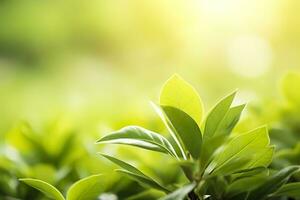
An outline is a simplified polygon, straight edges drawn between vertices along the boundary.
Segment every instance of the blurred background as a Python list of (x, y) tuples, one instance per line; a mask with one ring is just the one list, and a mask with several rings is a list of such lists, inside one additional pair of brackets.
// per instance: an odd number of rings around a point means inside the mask
[[(238, 88), (238, 102), (250, 102), (239, 128), (243, 130), (268, 123), (271, 129), (282, 128), (282, 115), (292, 130), (299, 130), (300, 80), (300, 42), (300, 1), (290, 0), (197, 0), (186, 1), (172, 0), (157, 1), (135, 0), (99, 0), (32, 1), (0, 0), (0, 142), (3, 147), (2, 154), (7, 155), (16, 162), (19, 152), (32, 155), (26, 157), (26, 164), (29, 168), (41, 162), (54, 163), (54, 171), (67, 164), (57, 164), (59, 145), (63, 146), (69, 138), (79, 138), (75, 146), (95, 156), (94, 141), (107, 132), (125, 125), (136, 124), (158, 131), (164, 129), (150, 106), (149, 101), (157, 101), (161, 85), (174, 73), (178, 73), (198, 90), (204, 102), (206, 111), (223, 96)], [(98, 171), (99, 165), (92, 161), (91, 167), (73, 177), (73, 180)], [(26, 174), (39, 177), (36, 173), (18, 172), (16, 177)], [(37, 159), (36, 154), (45, 151), (41, 156), (44, 160)], [(40, 171), (44, 175), (45, 165)], [(112, 151), (107, 146), (105, 151)], [(83, 156), (78, 153), (77, 157)]]

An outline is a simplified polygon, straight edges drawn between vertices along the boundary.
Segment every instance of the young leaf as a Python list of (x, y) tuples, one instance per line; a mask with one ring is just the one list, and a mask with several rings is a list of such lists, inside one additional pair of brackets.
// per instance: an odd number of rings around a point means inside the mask
[[(202, 136), (200, 130), (198, 126), (200, 124), (203, 112), (203, 107), (202, 102), (198, 94), (194, 88), (177, 75), (174, 75), (167, 81), (163, 87), (160, 97), (160, 103), (168, 119), (169, 124), (166, 125), (171, 127), (172, 132), (175, 132), (178, 145), (184, 148), (189, 151), (193, 158), (197, 159), (200, 155), (202, 140)], [(185, 159), (185, 153), (183, 150), (183, 156)], [(191, 144), (190, 140), (194, 141)]]
[(139, 147), (150, 150), (166, 153), (171, 155), (175, 157), (177, 157), (176, 153), (174, 149), (168, 140), (161, 135), (157, 133), (153, 132), (137, 126), (129, 126), (117, 131), (116, 131), (106, 136), (105, 136), (96, 142), (99, 143), (104, 143), (121, 144), (125, 144)]
[(300, 182), (296, 182), (294, 183), (289, 183), (284, 185), (277, 191), (273, 194), (271, 195), (274, 196), (285, 196), (293, 198), (300, 198)]
[(93, 175), (86, 178), (80, 180), (72, 185), (69, 189), (67, 193), (67, 200), (95, 200), (105, 189), (104, 180), (104, 176), (100, 174), (101, 175)]
[(242, 112), (245, 106), (245, 104), (229, 108), (228, 112), (226, 114), (220, 123), (213, 137), (204, 137), (202, 148), (201, 161), (201, 165), (202, 169), (204, 169), (209, 161), (214, 152), (222, 145), (225, 140), (229, 135), (239, 120)]
[[(262, 168), (266, 166), (265, 165), (270, 163), (261, 162), (267, 159), (262, 159), (260, 163), (258, 160), (257, 162), (258, 157), (257, 154), (260, 155), (265, 151), (270, 142), (267, 130), (265, 127), (262, 127), (249, 132), (245, 134), (239, 135), (234, 138), (218, 152), (210, 165), (210, 168), (214, 168), (214, 173), (218, 172), (223, 170), (221, 169), (227, 167), (231, 168), (233, 173), (233, 170), (244, 170), (247, 165), (249, 169), (250, 168), (259, 167), (260, 164)], [(240, 166), (240, 168), (237, 164), (236, 169), (231, 165), (231, 164), (239, 160), (244, 160), (244, 159), (248, 160), (249, 164)]]
[(229, 109), (225, 116), (217, 128), (215, 135), (220, 135), (224, 134), (225, 135), (229, 135), (239, 120), (242, 112), (244, 109), (246, 105), (244, 104), (236, 106), (229, 108)]
[(101, 154), (101, 155), (117, 165), (124, 169), (125, 170), (118, 170), (116, 171), (127, 175), (135, 180), (139, 182), (163, 191), (168, 191), (166, 188), (151, 178), (143, 173), (139, 170), (131, 165), (125, 162), (111, 156), (105, 155), (106, 154)]
[(202, 117), (203, 113), (203, 105), (201, 100), (200, 97), (197, 92), (190, 84), (183, 80), (180, 76), (176, 75), (173, 75), (169, 80), (168, 79), (162, 89), (160, 96), (160, 105), (174, 107), (181, 110), (189, 115), (193, 119), (194, 119), (197, 124), (200, 124), (201, 122)]
[(292, 175), (293, 174), (298, 171), (299, 171), (300, 167), (300, 166), (290, 166), (281, 170), (273, 175), (263, 184), (252, 191), (251, 191), (247, 200), (261, 200), (265, 198), (268, 195), (274, 192), (284, 184), (285, 184)]
[(187, 185), (180, 188), (171, 193), (166, 196), (159, 199), (160, 200), (182, 200), (186, 199), (187, 195), (195, 188), (196, 184), (194, 183)]
[(20, 179), (20, 181), (25, 183), (30, 186), (40, 191), (44, 194), (51, 199), (58, 200), (64, 200), (64, 198), (62, 194), (53, 186), (48, 183), (45, 182), (37, 179), (25, 178), (24, 179)]
[(207, 117), (206, 121), (205, 122), (204, 133), (204, 137), (212, 137), (216, 132), (222, 121), (226, 115), (231, 105), (236, 94), (236, 92), (234, 92), (220, 101), (211, 111)]
[(169, 120), (171, 124), (174, 129), (174, 131), (181, 142), (182, 146), (191, 154), (194, 159), (198, 159), (200, 155), (201, 151), (202, 141), (202, 135), (200, 130), (196, 122), (187, 114), (181, 110), (178, 109), (173, 107), (167, 106), (162, 106), (162, 108), (164, 112)]

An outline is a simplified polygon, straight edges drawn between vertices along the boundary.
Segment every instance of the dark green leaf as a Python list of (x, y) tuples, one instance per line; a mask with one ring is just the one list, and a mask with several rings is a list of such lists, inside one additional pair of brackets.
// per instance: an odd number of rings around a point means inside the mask
[(236, 195), (241, 193), (248, 192), (258, 187), (266, 181), (268, 177), (268, 174), (266, 173), (262, 173), (257, 175), (252, 176), (242, 177), (232, 182), (228, 187), (225, 195), (227, 198), (225, 199), (231, 199), (231, 197), (236, 196)]
[(198, 159), (200, 155), (201, 151), (202, 141), (202, 135), (200, 130), (197, 124), (189, 115), (182, 111), (176, 108), (168, 106), (162, 106), (162, 108), (173, 127), (177, 136), (181, 142), (182, 146), (191, 154), (194, 159)]
[(163, 192), (157, 190), (151, 189), (146, 191), (145, 191), (137, 194), (126, 199), (127, 200), (152, 200), (157, 199), (165, 195)]
[(159, 116), (168, 130), (172, 137), (172, 141), (171, 139), (170, 141), (176, 152), (179, 157), (185, 159), (185, 160), (187, 159), (185, 149), (184, 151), (184, 146), (183, 146), (177, 133), (176, 132), (176, 131), (172, 124), (166, 115), (161, 107), (152, 102), (151, 103), (151, 104), (156, 112)]
[(263, 184), (252, 191), (251, 192), (249, 196), (248, 200), (261, 200), (263, 199), (270, 194), (274, 192), (289, 180), (289, 179), (295, 172), (299, 171), (300, 167), (300, 166), (290, 166), (281, 170), (273, 175)]

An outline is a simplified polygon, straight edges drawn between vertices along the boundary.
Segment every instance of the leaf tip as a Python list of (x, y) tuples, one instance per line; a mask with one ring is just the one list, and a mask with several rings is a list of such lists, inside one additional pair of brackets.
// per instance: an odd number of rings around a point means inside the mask
[(103, 153), (97, 152), (97, 154), (101, 156), (107, 158), (111, 156), (107, 156), (109, 155)]
[(234, 98), (238, 92), (240, 90), (236, 89), (232, 91), (229, 95), (230, 97)]
[(175, 73), (172, 75), (171, 76), (169, 79), (169, 80), (176, 79), (184, 79), (177, 73)]

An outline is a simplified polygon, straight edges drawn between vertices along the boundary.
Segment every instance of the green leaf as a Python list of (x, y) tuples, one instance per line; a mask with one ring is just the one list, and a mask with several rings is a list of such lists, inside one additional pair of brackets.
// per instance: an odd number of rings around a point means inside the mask
[[(238, 171), (245, 169), (247, 169), (250, 161), (251, 161), (251, 157), (236, 157), (229, 162), (225, 164), (213, 171), (208, 175), (209, 177), (218, 176), (228, 176), (237, 172)], [(210, 165), (209, 165), (205, 172), (206, 175), (208, 173), (213, 169), (214, 165), (212, 164)]]
[[(237, 194), (245, 192), (248, 192), (254, 189), (266, 181), (268, 176), (265, 174), (261, 174), (257, 175), (248, 177), (241, 178), (235, 181), (231, 184), (228, 186), (226, 195), (227, 197), (231, 196), (235, 196)], [(230, 199), (229, 197), (228, 199)]]
[(182, 200), (186, 199), (186, 198), (188, 194), (189, 193), (195, 188), (196, 184), (194, 183), (187, 185), (180, 188), (171, 193), (166, 196), (159, 199), (160, 200)]
[[(234, 178), (240, 177), (237, 175), (238, 172), (250, 170), (257, 168), (265, 168), (271, 163), (273, 156), (274, 151), (274, 147), (270, 146), (272, 147), (267, 147), (260, 149), (258, 148), (256, 153), (251, 154), (253, 155), (244, 154), (246, 155), (241, 155), (232, 159), (231, 161), (223, 166), (219, 170), (215, 171), (211, 174), (216, 175), (217, 175), (221, 174), (225, 176), (234, 173), (233, 179)], [(243, 176), (243, 173), (240, 175)]]
[(105, 189), (104, 181), (104, 176), (100, 174), (98, 175), (93, 175), (86, 178), (80, 180), (72, 185), (69, 189), (67, 193), (67, 200), (95, 200)]
[(187, 178), (192, 182), (194, 179), (194, 175), (197, 170), (198, 166), (197, 163), (190, 160), (180, 160), (176, 162), (178, 165), (182, 170)]
[(152, 102), (151, 103), (155, 111), (159, 116), (168, 130), (171, 135), (173, 140), (170, 141), (176, 152), (179, 157), (184, 159), (187, 160), (186, 153), (178, 135), (176, 132), (176, 131), (172, 124), (166, 115), (161, 107)]
[(232, 179), (234, 180), (243, 178), (247, 177), (251, 177), (259, 174), (268, 174), (269, 172), (269, 170), (265, 167), (253, 167), (255, 168), (250, 168), (238, 171), (233, 174)]
[(218, 126), (216, 131), (215, 135), (229, 135), (235, 126), (238, 122), (240, 118), (241, 114), (244, 109), (246, 105), (244, 104), (236, 106), (229, 108), (229, 109), (225, 116)]
[(299, 171), (300, 167), (300, 166), (290, 166), (281, 170), (273, 175), (263, 184), (252, 191), (251, 191), (249, 195), (248, 200), (260, 200), (265, 199), (266, 196), (274, 192), (289, 180), (289, 179), (295, 172)]
[(101, 155), (112, 162), (124, 169), (132, 173), (137, 174), (143, 176), (145, 176), (145, 174), (144, 174), (139, 170), (131, 165), (123, 161), (111, 156), (104, 154), (99, 154)]
[(119, 172), (125, 174), (130, 177), (139, 182), (163, 191), (168, 191), (166, 188), (151, 178), (143, 173), (139, 170), (133, 166), (125, 162), (111, 156), (105, 155), (106, 154), (101, 154), (101, 155), (117, 165), (124, 169), (125, 170), (116, 170)]
[(211, 137), (215, 134), (226, 115), (231, 105), (236, 94), (236, 92), (234, 92), (223, 99), (213, 108), (207, 117), (205, 123), (204, 133), (204, 137)]
[(196, 122), (186, 113), (176, 108), (168, 106), (162, 106), (162, 108), (170, 122), (173, 128), (175, 133), (179, 139), (183, 147), (191, 154), (194, 159), (198, 159), (200, 155), (201, 151), (202, 141), (202, 135), (200, 130)]
[(160, 191), (153, 189), (149, 189), (151, 190), (147, 190), (132, 196), (126, 199), (127, 200), (150, 200), (157, 199), (165, 195), (164, 194), (164, 193)]
[[(267, 155), (271, 155), (271, 158), (268, 157), (261, 159), (262, 154), (271, 151), (267, 148), (274, 148), (272, 147), (268, 147), (270, 142), (268, 134), (266, 127), (262, 127), (249, 132), (248, 133), (239, 135), (234, 138), (227, 144), (221, 148), (208, 168), (213, 169), (213, 174), (216, 174), (218, 172), (222, 172), (222, 170), (230, 167), (233, 173), (235, 169), (236, 170), (241, 170), (249, 168), (260, 167), (266, 167), (269, 163), (272, 157), (272, 153)], [(240, 166), (238, 165), (232, 166), (232, 163), (238, 162), (244, 160), (245, 164)]]
[(201, 165), (202, 169), (204, 169), (211, 158), (211, 157), (216, 150), (222, 145), (231, 132), (232, 131), (239, 120), (242, 112), (245, 106), (245, 104), (241, 105), (229, 108), (229, 109), (219, 124), (213, 137), (206, 137), (204, 136), (203, 140), (201, 160)]
[(226, 198), (226, 200), (248, 200), (248, 198), (249, 192), (242, 192), (244, 193), (239, 193), (239, 194), (229, 198)]
[(23, 179), (19, 179), (20, 181), (25, 183), (30, 186), (40, 191), (44, 194), (51, 199), (58, 200), (64, 200), (64, 198), (62, 194), (53, 186), (48, 183), (45, 182), (37, 179), (25, 178)]
[(204, 183), (205, 185), (203, 186), (207, 189), (206, 190), (205, 194), (209, 194), (211, 199), (217, 200), (222, 199), (223, 195), (224, 194), (227, 187), (227, 181), (224, 176), (215, 176), (215, 177), (207, 179), (206, 180)]
[(251, 162), (250, 162), (248, 167), (250, 168), (263, 167), (267, 167), (272, 161), (275, 149), (275, 147), (274, 146), (270, 146), (265, 148), (260, 150), (260, 151), (255, 154), (254, 155)]
[(285, 196), (293, 198), (300, 198), (300, 182), (297, 182), (293, 183), (289, 183), (284, 185), (280, 188), (279, 189), (279, 190), (275, 192), (272, 196)]
[(197, 92), (190, 84), (183, 80), (180, 76), (176, 75), (174, 75), (169, 79), (167, 80), (163, 87), (161, 91), (160, 98), (160, 105), (174, 107), (181, 110), (189, 115), (193, 119), (194, 119), (197, 124), (201, 123), (202, 116), (204, 112), (203, 109), (203, 105), (200, 97)]
[(166, 153), (171, 155), (175, 157), (177, 157), (176, 153), (174, 149), (168, 140), (159, 134), (145, 129), (137, 126), (128, 126), (112, 133), (104, 137), (97, 141), (97, 143), (104, 143), (121, 144), (125, 144), (139, 147), (150, 150)]
[(117, 169), (116, 172), (118, 172), (128, 176), (128, 177), (133, 179), (134, 180), (138, 182), (142, 185), (148, 186), (148, 187), (157, 189), (165, 192), (169, 192), (169, 190), (151, 178), (147, 176), (143, 175), (136, 174), (129, 171), (128, 171), (121, 169)]

